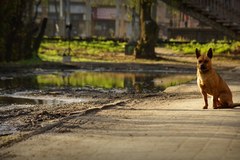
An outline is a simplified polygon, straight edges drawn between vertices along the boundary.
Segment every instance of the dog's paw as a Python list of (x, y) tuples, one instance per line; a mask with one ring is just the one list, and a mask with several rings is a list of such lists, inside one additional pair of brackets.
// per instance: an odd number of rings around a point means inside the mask
[(208, 106), (204, 106), (203, 109), (208, 109)]
[(218, 109), (221, 108), (217, 105), (213, 105), (213, 109)]

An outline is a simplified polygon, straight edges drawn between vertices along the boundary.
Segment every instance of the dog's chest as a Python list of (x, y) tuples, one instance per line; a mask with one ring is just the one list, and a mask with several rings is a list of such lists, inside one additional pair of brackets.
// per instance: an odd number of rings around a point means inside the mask
[(213, 94), (213, 91), (217, 89), (217, 83), (218, 83), (216, 79), (209, 75), (203, 75), (199, 74), (198, 77), (198, 81), (197, 81), (200, 88), (205, 92), (211, 95)]

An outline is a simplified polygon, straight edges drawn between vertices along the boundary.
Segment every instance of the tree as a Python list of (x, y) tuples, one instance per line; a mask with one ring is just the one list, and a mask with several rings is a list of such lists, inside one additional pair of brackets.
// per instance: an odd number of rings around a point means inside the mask
[(37, 15), (36, 11), (34, 15), (34, 5), (38, 6), (42, 0), (37, 1), (35, 0), (0, 0), (0, 20), (1, 18), (0, 25), (0, 61), (19, 61), (17, 60), (32, 58), (34, 54), (33, 44), (34, 42), (34, 34), (38, 31), (38, 27), (35, 22)]
[(140, 0), (140, 38), (137, 43), (137, 45), (135, 49), (136, 58), (143, 58), (152, 59), (156, 58), (155, 50), (155, 46), (158, 36), (158, 31), (159, 31), (157, 23), (151, 18), (151, 8), (154, 1), (155, 0)]

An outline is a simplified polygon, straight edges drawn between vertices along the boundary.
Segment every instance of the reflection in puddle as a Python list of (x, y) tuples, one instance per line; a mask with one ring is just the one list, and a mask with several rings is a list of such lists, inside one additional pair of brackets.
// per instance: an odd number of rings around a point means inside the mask
[[(190, 74), (181, 74), (177, 73), (173, 74), (159, 73), (129, 73), (105, 72), (83, 71), (70, 71), (58, 72), (26, 76), (23, 75), (21, 76), (0, 78), (0, 90), (17, 89), (28, 91), (33, 89), (37, 90), (41, 90), (59, 88), (65, 88), (69, 89), (74, 88), (83, 88), (100, 89), (107, 90), (112, 89), (123, 90), (128, 93), (152, 93), (162, 91), (170, 86), (176, 85), (190, 81), (194, 79), (196, 75)], [(2, 96), (0, 99), (0, 104), (15, 104), (13, 103), (22, 104), (58, 104), (63, 103), (60, 101), (36, 99), (11, 97)]]
[(47, 89), (55, 87), (59, 88), (63, 87), (70, 88), (74, 87), (79, 88), (88, 87), (92, 88), (113, 89), (127, 89), (128, 92), (132, 92), (133, 90), (140, 89), (144, 92), (156, 92), (164, 90), (166, 87), (183, 83), (185, 83), (194, 79), (195, 75), (189, 74), (169, 74), (147, 73), (126, 73), (104, 72), (96, 72), (75, 71), (71, 72), (60, 72), (49, 74), (44, 74), (28, 76), (24, 76), (5, 79), (0, 79), (0, 89), (19, 89), (19, 88), (27, 90), (34, 89)]

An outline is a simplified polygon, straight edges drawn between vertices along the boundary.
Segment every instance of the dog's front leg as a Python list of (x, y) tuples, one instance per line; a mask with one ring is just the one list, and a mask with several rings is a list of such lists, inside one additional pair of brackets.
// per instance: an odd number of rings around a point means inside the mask
[(218, 105), (216, 104), (220, 103), (218, 101), (218, 97), (217, 96), (213, 96), (213, 109), (217, 109), (218, 107)]
[(208, 109), (208, 104), (207, 93), (203, 91), (202, 90), (202, 94), (204, 98), (205, 106), (204, 105), (203, 109)]

